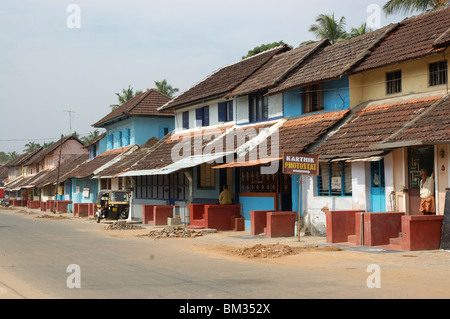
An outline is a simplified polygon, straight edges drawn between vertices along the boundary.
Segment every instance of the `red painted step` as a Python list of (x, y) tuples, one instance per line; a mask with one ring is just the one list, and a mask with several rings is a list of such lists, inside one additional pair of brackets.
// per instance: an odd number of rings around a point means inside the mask
[(202, 229), (206, 228), (206, 224), (204, 219), (192, 219), (189, 226), (186, 227), (189, 229)]
[(206, 226), (194, 225), (190, 225), (185, 228), (190, 229), (204, 229), (205, 227)]

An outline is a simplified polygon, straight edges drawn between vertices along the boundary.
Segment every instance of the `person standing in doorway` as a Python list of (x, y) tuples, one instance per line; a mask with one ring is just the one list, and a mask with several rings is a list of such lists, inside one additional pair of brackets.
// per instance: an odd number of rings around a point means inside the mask
[(426, 169), (421, 169), (420, 172), (421, 181), (420, 182), (420, 196), (421, 200), (420, 207), (420, 212), (426, 215), (435, 215), (436, 211), (435, 204), (435, 199), (434, 192), (435, 188), (434, 181), (434, 171), (431, 176), (428, 176), (428, 173)]

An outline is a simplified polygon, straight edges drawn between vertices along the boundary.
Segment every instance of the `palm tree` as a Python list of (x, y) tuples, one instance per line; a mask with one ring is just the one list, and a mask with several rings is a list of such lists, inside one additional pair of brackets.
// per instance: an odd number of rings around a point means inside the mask
[(118, 98), (119, 104), (115, 104), (109, 106), (114, 110), (132, 98), (138, 95), (144, 93), (138, 89), (135, 93), (133, 89), (130, 84), (127, 89), (122, 89), (122, 94), (118, 93), (114, 93), (116, 94)]
[(7, 161), (10, 161), (18, 157), (20, 155), (15, 151), (11, 152), (10, 151), (7, 155), (9, 160)]
[(386, 16), (391, 15), (397, 13), (402, 13), (406, 14), (411, 13), (415, 11), (425, 11), (429, 9), (434, 9), (450, 5), (450, 0), (389, 0), (383, 7), (384, 13), (385, 11)]
[(169, 84), (168, 84), (166, 79), (165, 79), (161, 81), (154, 81), (155, 85), (157, 90), (171, 97), (180, 90), (178, 88), (174, 88)]
[(367, 23), (362, 23), (360, 27), (356, 28), (352, 28), (349, 34), (348, 33), (348, 38), (351, 38), (359, 36), (373, 31), (372, 29), (367, 26)]
[(263, 44), (260, 45), (253, 48), (253, 49), (248, 51), (247, 55), (243, 56), (242, 59), (246, 59), (247, 58), (255, 55), (273, 48), (285, 45), (289, 46), (291, 48), (293, 47), (287, 44), (283, 41), (282, 40), (280, 41), (271, 43)]
[(25, 147), (24, 152), (29, 153), (30, 153), (36, 150), (41, 147), (41, 145), (37, 143), (31, 141), (26, 144), (25, 143)]
[(310, 25), (309, 31), (313, 33), (318, 39), (328, 39), (331, 44), (344, 40), (347, 36), (345, 29), (345, 17), (341, 17), (339, 20), (335, 20), (334, 13), (332, 15), (320, 14), (316, 19), (316, 24)]
[(84, 144), (87, 145), (89, 144), (99, 136), (100, 134), (99, 130), (94, 130), (93, 132), (89, 132), (91, 133), (87, 136), (83, 136), (81, 139)]
[(44, 142), (42, 146), (43, 148), (47, 148), (55, 143), (56, 142), (51, 141), (49, 142)]

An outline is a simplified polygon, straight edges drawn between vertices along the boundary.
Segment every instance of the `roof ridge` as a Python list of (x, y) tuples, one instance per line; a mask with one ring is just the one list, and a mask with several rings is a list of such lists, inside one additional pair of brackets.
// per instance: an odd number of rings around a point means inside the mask
[[(131, 112), (134, 108), (138, 106), (143, 100), (151, 94), (154, 93), (161, 94), (167, 97), (173, 99), (170, 96), (154, 88), (150, 88), (145, 92), (141, 93), (143, 94), (142, 98), (137, 101), (133, 106), (128, 109), (127, 113)], [(124, 112), (123, 114), (125, 114)], [(158, 111), (158, 108), (157, 109)]]
[[(329, 45), (329, 40), (327, 39), (323, 39), (321, 40), (316, 42), (316, 45), (315, 45), (301, 58), (290, 66), (284, 73), (274, 80), (273, 85), (276, 85), (275, 86), (279, 83), (295, 69), (300, 66), (303, 62), (318, 50), (325, 44)], [(299, 46), (297, 49), (300, 48)]]
[[(375, 38), (369, 46), (354, 59), (348, 64), (345, 66), (344, 73), (346, 73), (350, 72), (352, 68), (361, 62), (367, 55), (371, 53), (374, 48), (381, 42), (384, 40), (387, 35), (397, 29), (400, 25), (400, 23), (398, 23), (392, 24), (392, 23), (388, 25), (383, 28), (386, 28), (379, 36)], [(377, 32), (377, 30), (367, 33), (369, 34), (373, 32)]]
[(150, 89), (146, 91), (141, 93), (140, 95), (134, 97), (141, 97), (135, 102), (137, 103), (132, 104), (128, 109), (121, 114), (128, 114), (132, 110), (140, 103), (144, 100), (144, 98), (148, 96), (153, 89)]
[(423, 12), (418, 13), (417, 15), (413, 15), (409, 17), (407, 17), (400, 22), (398, 23), (402, 24), (408, 22), (412, 20), (419, 19), (427, 15), (435, 13), (440, 11), (444, 11), (448, 9), (450, 10), (450, 5), (443, 5), (445, 6), (441, 7), (429, 9)]
[[(163, 105), (156, 110), (160, 111), (165, 110), (169, 104), (175, 101), (184, 94), (207, 80), (216, 74), (225, 69), (250, 60), (265, 54), (267, 54), (273, 51), (280, 50), (283, 48), (289, 48), (289, 45), (282, 45), (264, 51), (249, 57), (240, 60), (230, 64), (227, 64), (219, 68), (212, 72), (201, 80), (197, 82), (179, 94), (174, 98)], [(257, 68), (241, 81), (235, 85), (233, 89), (237, 87), (241, 84), (263, 66), (271, 59), (269, 58)]]

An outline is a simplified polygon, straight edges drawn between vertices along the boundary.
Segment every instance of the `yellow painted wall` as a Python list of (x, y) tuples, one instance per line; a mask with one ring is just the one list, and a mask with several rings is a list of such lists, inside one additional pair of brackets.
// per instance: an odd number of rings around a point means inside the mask
[[(394, 97), (398, 97), (415, 93), (424, 93), (436, 91), (441, 91), (447, 89), (446, 85), (429, 87), (429, 64), (435, 62), (444, 60), (444, 54), (440, 53), (435, 55), (406, 62), (367, 71), (357, 74), (349, 76), (350, 96), (350, 106), (353, 107), (363, 102), (371, 101)], [(402, 92), (397, 94), (386, 94), (386, 72), (396, 71), (397, 70), (402, 70)], [(450, 53), (450, 49), (447, 49), (445, 53), (446, 60), (449, 61)]]

